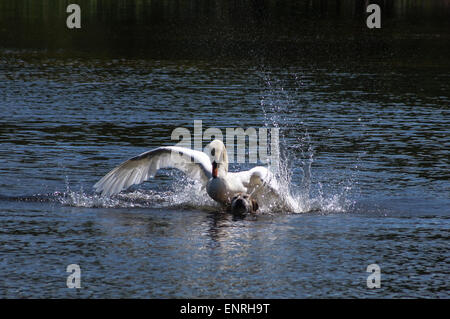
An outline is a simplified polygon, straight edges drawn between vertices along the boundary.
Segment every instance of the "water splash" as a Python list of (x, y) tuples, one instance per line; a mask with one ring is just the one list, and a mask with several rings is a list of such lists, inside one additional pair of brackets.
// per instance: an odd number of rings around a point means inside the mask
[[(279, 79), (272, 78), (271, 73), (260, 73), (264, 89), (261, 95), (260, 105), (264, 116), (265, 126), (282, 127), (279, 136), (280, 160), (277, 167), (268, 166), (275, 173), (283, 198), (276, 209), (293, 213), (316, 212), (345, 212), (350, 210), (355, 203), (350, 197), (353, 188), (355, 175), (349, 176), (346, 181), (340, 183), (336, 190), (324, 190), (320, 182), (313, 184), (312, 166), (314, 162), (314, 142), (305, 125), (303, 131), (299, 132), (298, 119), (292, 122), (292, 115), (289, 111), (296, 102), (290, 97), (295, 95), (289, 93), (289, 89), (285, 89), (286, 82)], [(303, 85), (299, 76), (293, 74), (293, 84), (289, 88), (294, 90), (297, 96)], [(294, 180), (297, 176), (301, 176), (301, 180)], [(293, 174), (298, 170), (301, 174)], [(299, 121), (303, 126), (304, 120)]]
[(186, 178), (178, 180), (174, 181), (172, 190), (153, 190), (137, 189), (133, 191), (123, 192), (110, 197), (104, 197), (94, 193), (85, 193), (82, 188), (78, 191), (74, 191), (67, 187), (66, 193), (54, 193), (55, 200), (65, 206), (99, 208), (173, 208), (184, 209), (217, 210), (221, 207), (209, 197), (200, 183), (190, 181)]
[[(85, 192), (82, 187), (78, 190), (72, 190), (67, 182), (65, 192), (58, 192), (13, 198), (8, 199), (22, 201), (49, 202), (59, 203), (64, 206), (92, 208), (167, 208), (185, 210), (222, 211), (221, 206), (210, 198), (200, 183), (184, 179), (174, 180), (171, 190), (157, 190), (137, 189), (120, 193), (111, 197), (104, 197), (91, 192)], [(301, 185), (297, 187), (291, 183), (292, 173), (287, 170), (288, 165), (282, 162), (278, 174), (274, 176), (277, 187), (276, 195), (269, 192), (257, 198), (261, 214), (294, 213), (317, 212), (343, 212), (348, 210), (352, 203), (345, 194), (350, 188), (343, 187), (343, 194), (327, 194), (320, 184), (318, 194), (310, 197), (309, 187), (310, 183), (309, 173), (305, 174)], [(305, 161), (304, 171), (309, 172), (312, 161)]]

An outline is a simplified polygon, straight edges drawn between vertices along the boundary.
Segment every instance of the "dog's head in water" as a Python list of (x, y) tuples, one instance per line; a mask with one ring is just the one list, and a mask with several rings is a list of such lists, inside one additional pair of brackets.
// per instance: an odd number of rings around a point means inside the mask
[(242, 215), (250, 213), (256, 213), (259, 207), (256, 201), (250, 197), (250, 195), (243, 193), (238, 193), (232, 198), (231, 202), (231, 206), (230, 208), (232, 213)]

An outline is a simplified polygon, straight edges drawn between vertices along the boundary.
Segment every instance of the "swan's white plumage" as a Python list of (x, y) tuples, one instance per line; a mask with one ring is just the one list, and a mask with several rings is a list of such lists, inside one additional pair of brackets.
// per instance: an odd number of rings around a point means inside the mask
[(159, 169), (166, 168), (176, 168), (182, 171), (190, 177), (200, 181), (205, 185), (211, 177), (211, 163), (208, 155), (202, 152), (181, 147), (171, 146), (161, 147), (141, 154), (126, 161), (112, 170), (96, 183), (94, 186), (96, 192), (101, 192), (102, 196), (109, 196), (118, 193), (132, 185), (139, 184), (154, 176)]
[[(243, 192), (259, 198), (272, 195), (278, 196), (279, 186), (274, 176), (266, 167), (258, 166), (247, 171), (235, 172), (228, 172), (228, 158), (226, 149), (221, 140), (214, 140), (205, 148), (211, 152), (211, 157), (205, 153), (181, 147), (171, 146), (157, 148), (130, 159), (113, 169), (94, 185), (95, 190), (105, 196), (113, 195), (135, 184), (139, 184), (154, 176), (159, 168), (176, 168), (182, 171), (192, 178), (201, 182), (206, 188), (208, 195), (213, 199), (223, 204), (229, 204), (232, 198), (236, 193)], [(217, 177), (212, 177), (212, 160), (218, 164), (218, 173)]]

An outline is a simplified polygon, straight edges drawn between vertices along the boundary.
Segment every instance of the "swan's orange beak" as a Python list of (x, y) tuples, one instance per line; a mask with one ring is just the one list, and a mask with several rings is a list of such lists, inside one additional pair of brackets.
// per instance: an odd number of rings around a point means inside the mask
[(212, 174), (213, 178), (217, 178), (218, 176), (218, 165), (214, 160), (212, 163)]

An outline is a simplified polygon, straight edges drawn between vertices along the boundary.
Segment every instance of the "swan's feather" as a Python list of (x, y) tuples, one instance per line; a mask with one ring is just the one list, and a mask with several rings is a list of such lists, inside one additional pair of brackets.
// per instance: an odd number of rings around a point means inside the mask
[(135, 184), (139, 184), (154, 176), (159, 169), (166, 168), (176, 168), (182, 171), (191, 178), (201, 181), (204, 186), (212, 176), (211, 169), (211, 163), (208, 155), (202, 152), (181, 147), (173, 146), (166, 147), (160, 147), (150, 151), (141, 154), (126, 161), (112, 170), (96, 183), (94, 186), (96, 192), (101, 192), (102, 196), (109, 196), (117, 193)]
[(250, 194), (261, 187), (275, 192), (279, 190), (279, 186), (275, 177), (269, 169), (265, 167), (261, 166), (257, 166), (247, 171), (240, 172), (238, 173), (245, 187), (247, 187), (247, 192)]
[(239, 180), (246, 189), (246, 192), (259, 202), (270, 202), (283, 197), (281, 193), (281, 189), (276, 178), (273, 174), (268, 168), (261, 166), (257, 166), (247, 171), (243, 171), (235, 173), (230, 173), (234, 176), (233, 180)]

